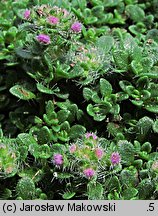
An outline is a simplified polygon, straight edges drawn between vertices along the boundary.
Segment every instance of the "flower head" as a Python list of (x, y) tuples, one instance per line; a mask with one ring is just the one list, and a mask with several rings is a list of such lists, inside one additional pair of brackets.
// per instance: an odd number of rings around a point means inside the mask
[(121, 157), (119, 153), (117, 152), (113, 152), (111, 155), (110, 159), (112, 164), (115, 165), (120, 163), (121, 159)]
[(36, 37), (38, 41), (44, 44), (50, 44), (50, 37), (48, 35), (42, 34), (40, 34)]
[(74, 153), (75, 152), (77, 147), (76, 146), (74, 143), (73, 145), (71, 145), (69, 149), (70, 151), (70, 153)]
[(25, 19), (29, 19), (30, 17), (31, 11), (27, 9), (26, 9), (24, 13), (24, 17)]
[(55, 154), (53, 158), (53, 161), (55, 165), (62, 165), (63, 163), (63, 156), (60, 154)]
[(65, 9), (63, 9), (62, 11), (63, 13), (64, 18), (65, 17), (69, 15), (69, 12)]
[(90, 138), (91, 136), (95, 141), (97, 138), (97, 136), (93, 133), (87, 132), (85, 135), (86, 138)]
[(93, 177), (95, 175), (95, 171), (91, 168), (88, 168), (83, 171), (83, 172), (86, 177), (89, 178)]
[(48, 18), (48, 22), (51, 24), (57, 24), (59, 22), (59, 18), (53, 16), (49, 16)]
[(71, 25), (71, 30), (77, 33), (81, 31), (82, 27), (82, 24), (80, 22), (76, 22)]
[(100, 148), (96, 148), (95, 151), (95, 155), (96, 155), (98, 159), (101, 159), (104, 153), (102, 149)]

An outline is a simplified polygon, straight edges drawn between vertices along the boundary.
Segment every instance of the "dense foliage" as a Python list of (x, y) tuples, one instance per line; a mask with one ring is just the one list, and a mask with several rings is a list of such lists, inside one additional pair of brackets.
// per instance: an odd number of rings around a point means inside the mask
[(158, 132), (158, 38), (158, 0), (81, 0), (50, 1), (46, 0), (24, 0), (20, 1), (10, 0), (1, 0), (0, 5), (0, 110), (0, 199), (92, 199), (121, 200), (158, 199), (158, 154), (157, 150)]

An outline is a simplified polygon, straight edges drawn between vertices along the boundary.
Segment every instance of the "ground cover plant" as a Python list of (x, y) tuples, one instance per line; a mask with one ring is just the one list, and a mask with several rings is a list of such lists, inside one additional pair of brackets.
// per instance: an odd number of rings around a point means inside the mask
[(145, 1), (137, 0), (94, 0), (90, 1), (86, 0), (81, 1), (73, 0), (60, 1), (38, 0), (34, 1), (28, 0), (17, 1), (11, 0), (7, 1), (3, 0), (0, 3), (0, 121), (0, 199), (32, 200), (36, 199), (49, 200), (57, 199), (122, 200), (142, 200), (149, 199), (154, 200), (158, 198), (158, 156), (157, 147), (158, 137), (158, 37), (158, 4), (156, 0)]

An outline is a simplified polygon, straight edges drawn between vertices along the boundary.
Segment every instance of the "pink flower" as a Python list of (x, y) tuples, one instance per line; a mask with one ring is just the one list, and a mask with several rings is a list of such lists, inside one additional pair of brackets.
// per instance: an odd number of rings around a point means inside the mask
[(93, 133), (87, 132), (85, 135), (86, 138), (90, 138), (91, 136), (95, 141), (97, 138), (97, 136)]
[(74, 153), (75, 152), (77, 147), (76, 146), (74, 143), (73, 145), (71, 145), (69, 149), (70, 151), (70, 153)]
[(121, 157), (119, 153), (117, 152), (113, 152), (111, 155), (110, 159), (112, 164), (115, 165), (120, 163), (121, 159)]
[(62, 10), (64, 17), (65, 17), (69, 15), (69, 12), (65, 9)]
[(62, 165), (63, 163), (63, 156), (60, 154), (55, 154), (53, 158), (53, 161), (55, 165)]
[(91, 168), (88, 168), (83, 171), (83, 172), (86, 177), (89, 178), (93, 177), (95, 175), (95, 171)]
[(51, 24), (56, 24), (60, 21), (59, 20), (58, 18), (53, 16), (49, 16), (48, 18), (48, 22)]
[(31, 11), (27, 9), (26, 9), (24, 13), (24, 17), (25, 19), (29, 19), (30, 17)]
[(95, 153), (98, 159), (101, 159), (104, 153), (102, 149), (98, 148), (96, 150), (95, 148)]
[(48, 35), (42, 34), (40, 34), (36, 37), (38, 41), (44, 44), (50, 44), (50, 37)]
[(82, 24), (78, 22), (76, 22), (71, 25), (71, 30), (77, 33), (81, 31), (82, 28)]

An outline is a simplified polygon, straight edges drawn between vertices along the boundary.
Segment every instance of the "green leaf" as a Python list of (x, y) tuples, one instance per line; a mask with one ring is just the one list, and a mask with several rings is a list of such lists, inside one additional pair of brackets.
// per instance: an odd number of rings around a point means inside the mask
[(46, 87), (42, 84), (41, 83), (37, 83), (36, 85), (38, 90), (43, 93), (48, 94), (54, 94), (54, 91), (53, 90), (48, 88), (49, 87)]
[(158, 43), (158, 29), (153, 29), (149, 30), (146, 36), (147, 41), (148, 40), (151, 39)]
[(84, 69), (80, 66), (79, 65), (75, 65), (71, 71), (69, 71), (69, 79), (72, 79), (73, 78), (82, 76), (83, 72), (84, 74)]
[[(137, 75), (138, 74), (144, 73), (143, 72), (144, 70), (142, 69), (144, 69), (142, 64), (140, 64), (142, 63), (136, 60), (133, 60), (130, 65), (132, 70), (134, 73), (135, 74)], [(143, 74), (143, 75), (144, 75), (145, 74)]]
[(150, 170), (149, 172), (149, 169), (142, 169), (144, 170), (140, 170), (139, 174), (141, 179), (143, 179), (148, 178)]
[(55, 153), (59, 153), (63, 154), (66, 150), (66, 149), (65, 145), (58, 143), (56, 143), (52, 145), (52, 151)]
[(90, 103), (87, 107), (87, 111), (90, 116), (93, 116), (93, 119), (96, 121), (101, 121), (105, 119), (106, 118), (106, 114), (104, 113), (108, 113), (111, 107), (109, 103), (108, 102), (104, 102), (104, 106), (103, 109), (101, 109), (98, 107), (93, 107), (92, 103), (91, 105)]
[(36, 98), (35, 94), (33, 93), (32, 92), (21, 85), (16, 85), (12, 87), (11, 86), (10, 90), (9, 90), (11, 94), (12, 94), (20, 99), (24, 100), (28, 100)]
[(143, 165), (143, 160), (142, 159), (138, 159), (134, 161), (133, 166), (137, 168), (137, 169), (141, 169)]
[(20, 181), (19, 179), (17, 184), (16, 187), (16, 194), (24, 200), (31, 200), (35, 198), (35, 185), (32, 179), (28, 177), (24, 177), (20, 179)]
[(70, 131), (70, 125), (68, 121), (63, 121), (65, 122), (61, 123), (60, 128), (61, 131), (64, 130), (68, 132)]
[(83, 12), (84, 16), (87, 17), (91, 16), (92, 15), (91, 10), (92, 9), (86, 8), (85, 8)]
[(108, 53), (113, 46), (114, 45), (114, 41), (113, 37), (109, 36), (102, 36), (98, 38), (96, 42), (96, 46), (105, 53)]
[(55, 76), (58, 78), (64, 78), (68, 79), (69, 77), (69, 72), (68, 74), (67, 69), (63, 68), (62, 67), (58, 61), (56, 67)]
[(151, 97), (158, 97), (158, 84), (151, 82), (150, 81), (148, 91), (150, 91)]
[(141, 98), (142, 100), (146, 100), (150, 98), (151, 97), (151, 93), (147, 90), (142, 90), (141, 93)]
[(157, 113), (158, 113), (158, 103), (156, 104), (145, 105), (145, 109), (150, 112)]
[(108, 133), (110, 133), (112, 136), (117, 137), (115, 136), (123, 130), (119, 127), (119, 125), (118, 124), (111, 122), (110, 121), (107, 125), (107, 129)]
[(137, 185), (138, 181), (138, 172), (136, 168), (134, 167), (131, 169), (126, 168), (121, 171), (120, 175), (120, 179), (121, 185), (125, 186), (125, 188), (134, 187)]
[(135, 94), (137, 98), (139, 96), (139, 92), (135, 92), (135, 88), (131, 85), (130, 85), (126, 87), (126, 93), (127, 91), (128, 95), (132, 96), (133, 94), (135, 99)]
[(103, 199), (103, 194), (104, 190), (102, 184), (98, 182), (96, 182), (90, 181), (87, 186), (88, 199), (91, 200), (99, 200)]
[[(130, 82), (125, 80), (123, 80), (119, 82), (119, 84), (122, 90), (126, 92), (128, 91), (126, 90), (128, 85), (129, 86), (132, 86)], [(134, 87), (133, 88), (134, 90)]]
[(121, 188), (120, 182), (117, 176), (112, 176), (114, 177), (109, 178), (106, 183), (105, 186), (109, 192), (111, 192), (115, 191), (120, 192)]
[(85, 24), (88, 25), (96, 23), (98, 20), (98, 19), (99, 18), (95, 17), (91, 16), (93, 17), (86, 17), (85, 20)]
[(50, 142), (51, 140), (51, 135), (52, 135), (51, 131), (47, 126), (43, 126), (39, 131), (37, 135), (37, 138), (40, 144), (45, 144)]
[(61, 110), (57, 112), (57, 117), (59, 121), (59, 123), (62, 123), (67, 120), (68, 116), (69, 116), (70, 112), (69, 110)]
[(126, 72), (128, 70), (129, 66), (129, 55), (127, 51), (123, 50), (115, 50), (114, 52), (113, 50), (113, 55), (115, 63), (118, 68), (118, 69), (123, 70), (122, 73), (123, 71)]
[(58, 132), (60, 131), (60, 125), (54, 125), (56, 126), (52, 126), (53, 131)]
[(156, 66), (154, 66), (154, 68), (153, 66), (151, 70), (153, 70), (148, 72), (143, 72), (142, 74), (143, 76), (147, 76), (148, 78), (157, 79), (158, 79), (158, 67)]
[(70, 139), (75, 139), (81, 136), (86, 132), (86, 128), (80, 125), (76, 125), (78, 124), (74, 125), (71, 127), (69, 135)]
[(127, 93), (123, 92), (119, 92), (115, 95), (117, 96), (117, 101), (120, 102), (124, 100), (126, 100), (130, 97), (129, 96)]
[(153, 127), (152, 127), (154, 132), (157, 133), (158, 133), (158, 120), (156, 120), (153, 125)]
[(142, 137), (146, 136), (147, 136), (147, 135), (150, 131), (152, 128), (153, 123), (154, 123), (152, 119), (146, 116), (145, 116), (139, 120), (136, 125), (137, 131), (138, 129), (138, 135), (140, 136), (144, 136)]
[(20, 170), (19, 169), (18, 176), (24, 178), (24, 177), (28, 177), (32, 179), (32, 177), (34, 182), (38, 182), (43, 178), (43, 174), (44, 174), (42, 170), (37, 168), (33, 168), (27, 167), (29, 168), (24, 168)]
[(115, 106), (114, 104), (110, 110), (110, 113), (116, 115), (118, 115), (120, 112), (120, 108), (119, 104), (115, 104)]
[(27, 159), (28, 151), (28, 146), (19, 146), (18, 150), (20, 154), (20, 159), (23, 161), (25, 161), (26, 157)]
[(94, 116), (95, 114), (94, 110), (93, 109), (93, 105), (92, 104), (88, 104), (87, 108), (87, 112), (90, 116)]
[(25, 133), (21, 133), (17, 136), (17, 140), (19, 144), (25, 146), (29, 147), (29, 145), (33, 144), (37, 144), (37, 143), (35, 139), (32, 135)]
[(31, 59), (29, 60), (33, 59), (34, 56), (33, 55), (30, 50), (26, 50), (22, 48), (18, 48), (16, 49), (15, 50), (16, 54), (20, 57), (24, 59)]
[(35, 158), (39, 158), (39, 151), (38, 153), (39, 145), (34, 143), (29, 145), (29, 150), (30, 154), (34, 156)]
[(142, 107), (143, 103), (143, 101), (141, 100), (130, 100), (132, 103), (133, 104), (139, 107)]
[(59, 121), (55, 116), (56, 113), (55, 112), (53, 113), (52, 111), (52, 119), (51, 117), (47, 118), (49, 117), (45, 114), (43, 114), (43, 119), (48, 126), (55, 125), (55, 126), (58, 125)]
[(139, 88), (144, 89), (146, 89), (149, 85), (149, 78), (147, 76), (143, 76), (141, 77), (137, 80), (137, 84)]
[(129, 200), (136, 196), (138, 194), (138, 190), (134, 188), (130, 187), (131, 188), (126, 188), (128, 189), (124, 190), (122, 195), (124, 198), (124, 200)]
[(129, 165), (133, 163), (134, 161), (134, 154), (135, 156), (134, 146), (129, 142), (125, 140), (122, 140), (118, 142), (119, 152), (121, 155), (121, 159), (122, 163), (127, 164), (125, 165)]
[(60, 132), (56, 135), (58, 135), (58, 139), (64, 142), (65, 142), (69, 141), (69, 137), (67, 131), (64, 131), (64, 130)]
[(139, 199), (144, 200), (150, 199), (153, 194), (155, 189), (154, 185), (154, 181), (152, 181), (149, 179), (143, 179), (139, 184), (137, 188), (139, 193)]
[(131, 19), (135, 22), (140, 22), (144, 20), (145, 16), (144, 10), (139, 7), (138, 5), (134, 5), (130, 4), (131, 5), (127, 5), (126, 8), (126, 12), (130, 18)]
[(94, 103), (101, 103), (101, 100), (96, 91), (92, 96), (92, 98), (91, 98)]
[(43, 120), (37, 116), (35, 116), (34, 121), (35, 124), (42, 124), (43, 122)]
[(152, 148), (151, 143), (150, 142), (146, 142), (142, 145), (141, 150), (142, 151), (147, 151), (145, 152), (150, 153)]
[(94, 92), (90, 89), (88, 88), (84, 88), (83, 91), (83, 96), (87, 101), (90, 100)]
[(108, 96), (112, 93), (112, 85), (106, 80), (102, 78), (100, 80), (100, 91), (103, 97)]
[(46, 113), (48, 117), (48, 119), (57, 118), (57, 115), (54, 111), (54, 103), (50, 100), (49, 100), (46, 105)]
[(95, 115), (94, 114), (93, 119), (96, 121), (103, 121), (106, 117), (106, 115), (100, 114), (99, 113)]
[(104, 6), (102, 5), (96, 5), (98, 6), (94, 6), (91, 10), (93, 15), (98, 17), (99, 15), (100, 17), (100, 14), (104, 13)]
[(71, 179), (69, 178), (74, 177), (72, 174), (64, 172), (60, 173), (58, 173), (57, 176), (58, 179)]
[(12, 197), (12, 191), (10, 189), (6, 188), (5, 188), (3, 192), (4, 193), (1, 193), (0, 201), (1, 200), (7, 200)]
[(46, 159), (50, 158), (51, 157), (51, 153), (50, 148), (47, 144), (43, 144), (45, 145), (39, 146), (38, 150), (39, 156), (39, 158)]
[(74, 197), (76, 193), (74, 192), (65, 192), (62, 196), (62, 197), (64, 200), (68, 200)]

